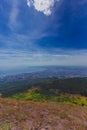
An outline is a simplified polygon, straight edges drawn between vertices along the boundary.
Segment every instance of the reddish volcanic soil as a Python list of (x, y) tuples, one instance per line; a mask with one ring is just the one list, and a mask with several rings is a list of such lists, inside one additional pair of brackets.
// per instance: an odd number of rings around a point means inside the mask
[(2, 99), (1, 97), (0, 102), (0, 130), (87, 130), (87, 108), (85, 107), (83, 107), (72, 105), (67, 104), (63, 103), (42, 102), (24, 101), (20, 101), (12, 99)]

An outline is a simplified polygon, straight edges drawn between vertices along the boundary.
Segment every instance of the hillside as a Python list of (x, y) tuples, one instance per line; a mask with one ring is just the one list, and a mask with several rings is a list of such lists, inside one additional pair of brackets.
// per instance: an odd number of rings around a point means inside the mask
[(87, 130), (87, 79), (86, 77), (84, 78), (67, 78), (59, 79), (55, 78), (37, 79), (31, 79), (21, 80), (9, 82), (5, 82), (5, 84), (1, 84), (1, 93), (3, 98), (0, 98), (0, 130)]
[(87, 108), (74, 105), (71, 105), (63, 103), (46, 102), (42, 102), (24, 101), (20, 101), (12, 99), (2, 99), (1, 97), (0, 102), (0, 130), (87, 130)]
[(60, 91), (60, 92), (74, 94), (80, 94), (86, 96), (87, 96), (87, 79), (86, 77), (80, 78), (81, 77), (75, 78), (65, 78), (59, 79), (54, 77), (52, 78), (31, 78), (19, 79), (21, 78), (17, 79), (19, 78), (10, 81), (10, 80), (7, 79), (9, 78), (3, 79), (6, 81), (0, 81), (0, 93), (1, 93), (3, 97), (8, 97), (13, 95), (19, 93), (26, 91), (32, 87), (33, 86), (39, 86), (47, 91), (49, 89), (54, 89), (56, 92), (56, 89)]
[(2, 92), (1, 90), (2, 96), (3, 97), (9, 97), (21, 100), (25, 100), (40, 101), (49, 101), (60, 102), (64, 102), (68, 103), (75, 104), (82, 106), (87, 106), (87, 78), (71, 78), (63, 79), (49, 78), (47, 79), (35, 79), (23, 81), (23, 80), (19, 82), (15, 82), (9, 83), (9, 87), (2, 87)]

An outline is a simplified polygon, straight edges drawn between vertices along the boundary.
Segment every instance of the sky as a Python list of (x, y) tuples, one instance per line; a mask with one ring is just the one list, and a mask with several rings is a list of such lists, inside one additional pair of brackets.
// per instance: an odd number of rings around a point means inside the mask
[(87, 0), (0, 0), (0, 67), (11, 68), (13, 67), (32, 66), (57, 65), (69, 66), (87, 66)]

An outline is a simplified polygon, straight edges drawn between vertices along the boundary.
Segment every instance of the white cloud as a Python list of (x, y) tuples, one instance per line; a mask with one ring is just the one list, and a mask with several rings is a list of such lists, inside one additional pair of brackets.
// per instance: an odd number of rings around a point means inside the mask
[(30, 6), (34, 6), (34, 8), (38, 11), (43, 13), (48, 16), (52, 14), (52, 9), (56, 1), (57, 2), (60, 0), (27, 0), (27, 4), (30, 8)]
[(31, 4), (31, 1), (29, 0), (27, 0), (27, 4), (30, 8)]
[(11, 3), (11, 10), (9, 16), (9, 26), (11, 30), (15, 30), (13, 29), (18, 28), (19, 24), (18, 23), (17, 17), (18, 19), (19, 10), (18, 6), (19, 4), (18, 0), (12, 0)]

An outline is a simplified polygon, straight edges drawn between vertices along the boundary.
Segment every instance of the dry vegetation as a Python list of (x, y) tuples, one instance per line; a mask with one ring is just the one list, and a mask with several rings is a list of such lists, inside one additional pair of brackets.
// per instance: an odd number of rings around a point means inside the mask
[(64, 103), (48, 102), (41, 102), (27, 101), (23, 101), (12, 99), (4, 99), (0, 98), (0, 130), (87, 130), (87, 107), (83, 107), (69, 104)]

